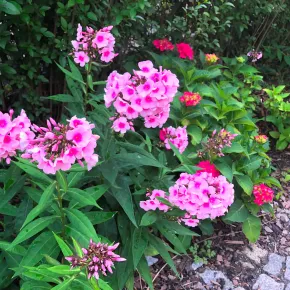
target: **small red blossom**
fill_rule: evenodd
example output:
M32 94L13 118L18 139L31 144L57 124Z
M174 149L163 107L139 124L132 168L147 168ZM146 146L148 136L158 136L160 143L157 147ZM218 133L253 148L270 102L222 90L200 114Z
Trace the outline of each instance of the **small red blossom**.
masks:
M185 103L186 106L195 106L200 102L202 98L201 97L198 93L187 92L183 92L185 93L180 97L180 101L184 103Z
M211 173L213 177L217 177L221 174L220 173L216 168L214 164L211 164L209 160L205 160L207 161L202 161L197 164L196 166L201 168L203 168L197 171L196 172L196 173L203 172Z
M168 39L164 38L166 39L157 39L153 41L153 46L154 44L155 48L161 51L165 51L170 50L171 52L174 48L174 46Z
M180 44L176 44L179 55L179 57L184 59L189 58L187 59L193 60L194 56L194 52L192 48L191 48L189 44L185 43L178 43Z
M260 144L265 144L267 142L268 138L266 135L256 135L258 136L254 136L255 141Z
M254 203L255 203L260 206L264 204L264 203L268 203L272 201L274 197L274 191L269 187L264 184L258 184L260 185L255 185L253 189L253 195L255 196Z

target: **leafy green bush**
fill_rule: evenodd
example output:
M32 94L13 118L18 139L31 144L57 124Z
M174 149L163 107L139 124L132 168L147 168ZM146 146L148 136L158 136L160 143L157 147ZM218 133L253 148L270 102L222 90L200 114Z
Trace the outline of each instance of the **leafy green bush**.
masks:
M179 91L174 98L166 126L186 126L190 141L182 155L172 143L167 151L160 142L159 129L145 128L141 121L135 121L135 131L130 130L123 134L112 133L113 111L104 106L103 86L106 82L95 79L91 61L81 70L69 59L61 62L67 66L56 64L65 75L68 93L51 95L48 99L63 103L62 123L75 115L95 124L94 133L100 136L96 151L100 157L98 164L90 170L76 163L70 169L58 170L55 175L43 173L40 166L27 160L36 150L25 156L15 158L12 164L1 170L0 181L2 185L0 211L4 218L0 246L3 251L1 258L1 289L13 284L23 290L36 288L63 289L133 289L135 270L139 272L152 290L153 284L145 256L159 254L178 275L170 254L186 253L190 249L192 236L203 234L211 235L214 229L211 222L241 223L246 236L252 243L258 239L261 231L260 208L253 193L256 185L264 184L281 188L279 182L270 176L271 170L270 158L266 154L269 148L268 142L258 143L254 137L258 135L257 121L250 110L252 100L244 100L245 93L259 86L260 77L256 75L257 71L247 64L226 58L225 65L205 63L205 57L202 52L198 61L181 60L172 53L160 55L150 52L156 68L160 66L175 73L179 80ZM166 193L182 173L194 174L201 167L196 167L202 159L206 160L227 179L227 184L232 183L235 191L234 202L225 216L214 219L200 219L198 226L192 230L179 223L186 211L172 205L164 198L159 200L171 210L144 211L139 205L153 189L163 189ZM79 259L88 252L80 249L88 247L90 240L103 243L120 242L119 256L126 258L126 262L116 264L116 271L108 277L102 276L97 280L93 277L87 278L87 259L82 266ZM235 137L231 144L215 153L209 149L210 139L219 136L216 132L224 132ZM185 92L196 92L203 99L195 106L187 106L179 100ZM76 256L77 262L72 269L64 257ZM272 212L272 208L264 199L262 209ZM45 130L34 126L36 133ZM68 129L59 125L60 131ZM54 123L51 119L48 127ZM47 138L53 139L49 134Z

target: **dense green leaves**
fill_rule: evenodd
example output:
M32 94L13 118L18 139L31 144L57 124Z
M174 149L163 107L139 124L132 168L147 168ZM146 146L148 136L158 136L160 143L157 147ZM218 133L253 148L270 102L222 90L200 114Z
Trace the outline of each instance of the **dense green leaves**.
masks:
M248 239L251 243L255 243L258 239L260 235L261 229L261 221L258 217L251 215L244 221L243 226L242 228L244 233Z
M228 220L234 222L243 222L248 218L249 214L249 212L246 207L244 203L240 199L236 199L234 203L231 206L229 211L224 218L226 220Z

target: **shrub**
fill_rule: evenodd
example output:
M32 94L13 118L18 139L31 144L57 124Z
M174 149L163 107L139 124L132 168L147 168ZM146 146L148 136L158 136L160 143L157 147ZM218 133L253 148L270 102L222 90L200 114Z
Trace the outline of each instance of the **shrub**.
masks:
M29 128L37 136L25 144L25 154L14 156L15 147L10 155L13 160L12 164L1 170L0 180L2 184L0 210L4 217L1 247L3 251L1 279L1 288L7 287L15 281L23 289L45 287L49 289L77 289L81 287L91 289L132 289L135 269L153 290L153 285L145 256L154 253L160 254L174 272L179 275L169 253L186 253L191 246L191 237L214 232L212 222L241 223L246 236L252 243L258 239L261 230L260 209L273 212L268 202L274 197L270 187L281 187L278 181L270 176L271 168L270 159L266 153L269 148L268 142L259 142L256 120L238 96L244 85L240 88L236 78L228 78L229 67L205 62L205 57L202 52L198 60L180 59L174 52L160 55L151 52L152 61L139 62L132 74L112 72L107 81L96 81L91 74L92 58L82 68L68 58L67 67L57 65L65 75L70 93L53 95L48 98L63 103L66 109L59 123L50 118L45 125L33 125ZM1 141L5 143L4 138L14 130L12 116L0 114L4 121L0 125L7 129L0 131ZM137 97L141 98L140 114L132 115L127 109ZM243 64L238 66L242 74L252 66ZM104 276L111 271L114 263L116 268L112 275ZM133 89L133 97L125 90L129 88ZM187 103L187 99L196 98L194 103ZM114 102L114 109L108 108ZM188 135L185 139L185 126Z

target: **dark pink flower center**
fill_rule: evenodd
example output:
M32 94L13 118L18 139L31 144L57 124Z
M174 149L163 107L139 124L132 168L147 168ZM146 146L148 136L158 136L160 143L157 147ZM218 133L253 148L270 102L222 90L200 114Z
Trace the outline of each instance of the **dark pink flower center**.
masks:
M74 119L73 124L76 128L77 126L82 124L83 123L79 120L75 120Z
M0 127L2 128L6 127L7 123L5 119L1 120L0 121Z
M80 55L79 54L79 59L82 63L84 60L84 56Z
M3 138L5 139L3 140L5 144L6 144L11 142L11 137L7 135Z
M98 42L103 42L104 40L104 36L100 35L97 37Z
M75 142L79 142L82 141L82 134L78 133L74 135L73 139Z
M120 122L118 126L119 126L120 130L121 129L125 128L125 124L126 123Z
M143 88L145 91L151 90L150 89L150 85L149 84L145 84Z

